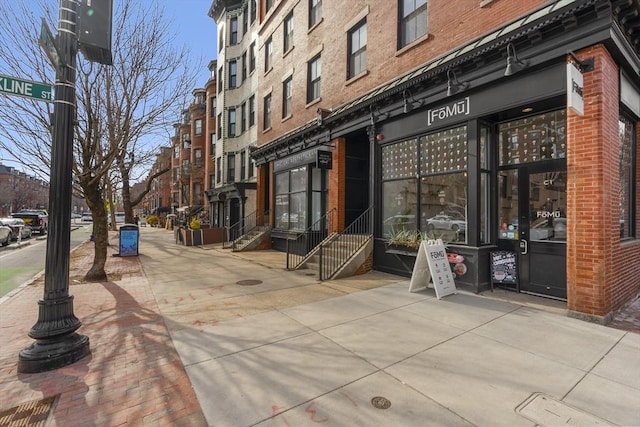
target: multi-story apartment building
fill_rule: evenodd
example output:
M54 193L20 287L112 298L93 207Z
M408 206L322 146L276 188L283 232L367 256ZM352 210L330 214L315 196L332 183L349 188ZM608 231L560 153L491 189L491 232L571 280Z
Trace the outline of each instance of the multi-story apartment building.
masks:
M172 209L171 204L172 200L171 187L172 189L171 170L172 151L171 147L160 147L160 151L155 161L150 170L149 175L152 176L165 169L169 169L169 171L155 178L151 184L150 190L143 199L142 208L143 213L146 214L170 213Z
M312 225L320 216L335 209L338 218L331 231L341 231L361 214L373 212L373 249L367 262L381 270L410 276L415 259L387 249L386 237L400 230L419 231L444 240L453 258L456 285L479 292L496 282L517 291L566 300L569 312L604 320L640 291L639 188L637 179L640 106L640 3L635 0L485 0L417 1L360 0L345 2L262 0L258 3L257 46L257 148L251 153L258 166L257 212L269 214L273 247L284 250L286 241ZM231 14L219 23L221 38L234 34ZM218 70L230 70L230 61L243 53L226 56ZM220 119L234 103L218 100ZM507 275L499 256L510 257L514 265Z
M208 16L215 20L218 30L218 58L215 64L217 76L217 95L215 105L210 104L209 108L216 116L215 151L211 153L215 161L215 171L210 188L207 192L213 226L240 227L245 219L255 215L256 199L256 188L255 165L249 153L257 144L256 96L257 90L256 57L258 45L257 22L257 0L213 0Z
M205 126L211 122L207 119L207 93L205 89L194 89L193 94L193 99L189 106L182 113L182 122L174 124L174 135L171 139L173 153L171 161L172 169L172 208L188 210L192 214L207 208L205 193L207 182L207 171L211 168L207 164L208 159L207 152L209 148L207 141L208 132Z
M49 192L49 183L28 174L20 171L13 167L7 166L0 163L0 216L7 217L10 213L18 211L22 209L48 208ZM74 207L77 208L76 204L77 200L74 197Z

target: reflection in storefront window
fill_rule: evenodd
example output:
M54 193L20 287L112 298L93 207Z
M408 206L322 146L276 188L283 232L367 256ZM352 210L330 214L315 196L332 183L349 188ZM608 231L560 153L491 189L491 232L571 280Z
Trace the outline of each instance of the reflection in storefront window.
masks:
M566 157L566 114L565 109L516 120L499 125L500 165L512 165Z
M517 169L501 171L498 178L499 194L499 212L498 219L499 239L515 240L519 239L518 193L518 173Z
M392 181L383 183L383 203L382 207L383 223L383 234L386 235L400 231L415 231L417 228L417 183L415 179Z
M566 241L566 172L551 172L547 173L530 174L529 182L530 180L529 201L530 211L529 215L530 219L529 230L530 240L535 241L545 240L550 241Z
M382 231L384 235L401 230L426 232L430 238L439 238L446 242L466 243L467 217L467 126L461 126L425 135L417 139L411 139L383 147L382 152L382 212L383 218ZM413 178L420 172L420 180Z
M421 177L421 203L420 208L421 214L420 229L428 232L430 237L441 239L445 242L466 242L467 219L467 181L466 173L440 175Z
M304 230L306 225L307 175L308 177L307 166L301 167L282 172L275 175L275 207L274 211L275 219L275 228L282 229Z

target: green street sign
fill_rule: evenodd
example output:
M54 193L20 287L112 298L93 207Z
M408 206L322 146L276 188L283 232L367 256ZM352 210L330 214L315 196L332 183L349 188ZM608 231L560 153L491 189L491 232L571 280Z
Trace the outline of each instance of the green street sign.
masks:
M52 86L46 84L0 75L0 93L3 93L20 96L36 100L49 102L53 100L52 90Z
M44 18L42 18L41 23L41 30L38 42L45 52L57 73L62 69L64 64L61 60L60 52L54 37L51 32Z

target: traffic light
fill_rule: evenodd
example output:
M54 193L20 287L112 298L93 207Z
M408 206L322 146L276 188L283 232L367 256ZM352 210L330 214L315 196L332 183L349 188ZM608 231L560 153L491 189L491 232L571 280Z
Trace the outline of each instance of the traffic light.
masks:
M78 38L80 51L82 52L87 60L108 65L112 65L111 41L112 25L112 14L113 0L80 0L80 9L78 17Z

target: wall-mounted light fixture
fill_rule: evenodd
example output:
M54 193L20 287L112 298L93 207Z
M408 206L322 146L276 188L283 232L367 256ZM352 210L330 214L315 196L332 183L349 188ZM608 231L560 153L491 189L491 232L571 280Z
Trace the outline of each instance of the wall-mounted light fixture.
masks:
M595 62L594 57L590 57L583 60L578 59L574 52L568 51L567 53L571 58L573 62L581 73L589 72L594 70L595 66Z
M461 90L465 90L469 86L469 82L462 82L462 83L458 81L454 71L450 68L447 72L448 83L447 96L451 96L455 94Z
M504 73L505 76L510 76L518 72L527 67L529 61L518 59L516 52L515 47L511 42L507 46L507 66Z
M413 110L416 106L420 106L422 105L422 101L416 101L413 97L411 93L407 88L403 92L403 113L407 113Z

